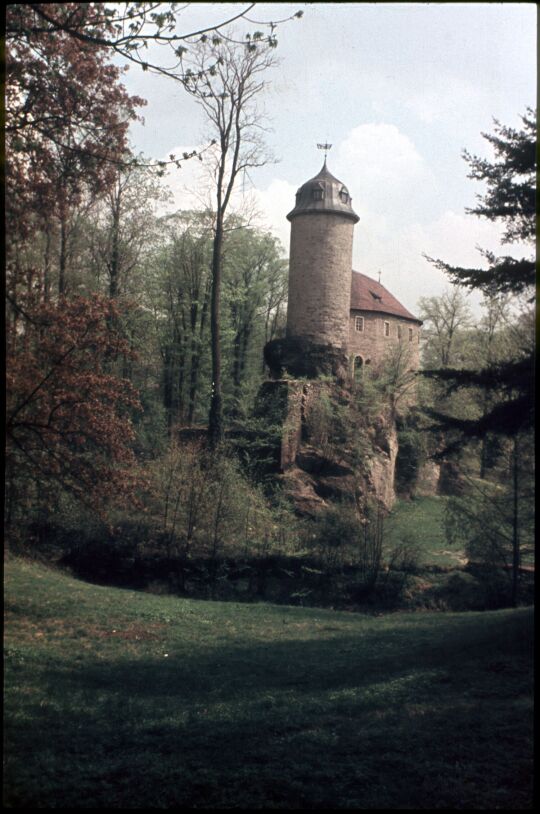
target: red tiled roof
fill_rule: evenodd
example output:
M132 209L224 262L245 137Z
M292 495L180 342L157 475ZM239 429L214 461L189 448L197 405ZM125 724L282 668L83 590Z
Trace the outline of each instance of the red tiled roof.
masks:
M400 317L422 324L420 320L412 314L382 285L368 276L353 270L351 290L351 310L372 311Z

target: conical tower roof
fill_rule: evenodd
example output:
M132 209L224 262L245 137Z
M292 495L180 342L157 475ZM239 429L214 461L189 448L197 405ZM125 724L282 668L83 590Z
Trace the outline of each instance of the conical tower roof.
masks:
M318 175L304 183L298 190L296 194L296 203L294 209L286 216L290 220L297 216L313 213L336 213L351 218L355 223L360 219L352 208L350 195L346 186L329 172L325 160L323 166Z

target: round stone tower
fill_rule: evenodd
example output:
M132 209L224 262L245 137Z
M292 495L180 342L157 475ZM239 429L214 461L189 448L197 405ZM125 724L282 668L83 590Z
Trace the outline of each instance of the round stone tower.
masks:
M331 346L346 352L348 343L352 269L352 249L354 224L360 219L353 210L348 189L327 170L326 159L320 173L302 185L296 193L296 206L287 216L291 224L289 287L286 335L288 339L299 338L320 346Z

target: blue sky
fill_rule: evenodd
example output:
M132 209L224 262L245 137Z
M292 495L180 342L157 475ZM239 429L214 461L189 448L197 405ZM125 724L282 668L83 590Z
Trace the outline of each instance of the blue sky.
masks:
M257 20L275 20L302 9L305 16L277 28L279 65L269 73L265 105L271 130L265 141L280 161L253 172L251 198L260 213L258 223L275 232L288 252L289 224L285 217L293 205L296 188L318 172L323 160L315 145L324 140L334 144L328 158L329 170L348 186L361 219L355 228L353 267L380 280L414 313L419 296L441 294L449 281L422 258L424 253L458 264L481 264L476 246L497 250L500 229L463 212L482 190L479 184L467 178L467 165L461 156L463 148L480 155L490 156L490 148L480 132L492 132L494 118L517 128L526 107L536 105L536 5L527 3L261 3L248 15ZM195 102L174 82L131 68L124 78L128 89L149 99L144 111L145 125L132 126L132 143L150 157L161 158L205 143L205 121ZM168 177L176 209L194 206L193 191L201 188L200 163L191 162ZM182 14L182 30L219 20L244 6L232 3L194 3ZM519 255L519 246L510 250Z

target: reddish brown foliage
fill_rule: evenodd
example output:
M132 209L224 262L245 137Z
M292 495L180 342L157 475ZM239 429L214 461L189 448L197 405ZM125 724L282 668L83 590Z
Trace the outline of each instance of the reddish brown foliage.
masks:
M12 4L7 6L6 91L6 138L8 201L8 220L17 235L26 234L34 214L40 219L54 215L61 218L66 216L65 210L77 203L84 191L98 192L110 184L117 164L126 153L129 122L136 117L135 108L145 103L142 99L130 96L119 82L120 69L108 63L108 50L95 42L83 42L62 31L40 31L35 28L36 17L31 4ZM75 26L85 24L104 4L46 3L48 13L71 20Z
M137 395L129 381L114 374L115 363L123 356L129 355L128 346L116 329L119 315L115 303L97 295L89 299L78 297L53 304L41 304L25 312L25 317L11 324L7 340L7 456L8 486L29 498L33 490L48 499L62 487L88 504L98 508L114 497L122 498L133 497L140 482L135 472L135 461L131 446L134 436L130 412L141 409Z

